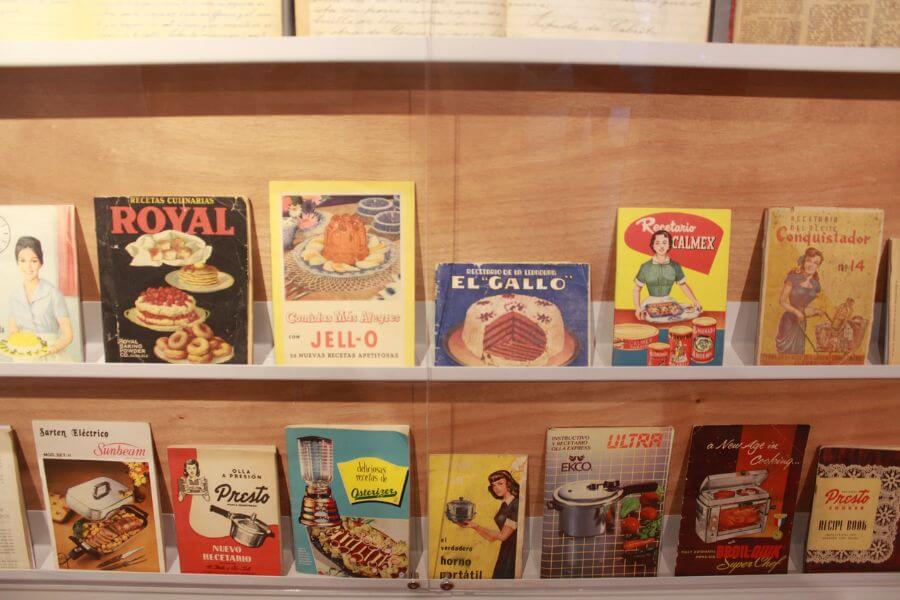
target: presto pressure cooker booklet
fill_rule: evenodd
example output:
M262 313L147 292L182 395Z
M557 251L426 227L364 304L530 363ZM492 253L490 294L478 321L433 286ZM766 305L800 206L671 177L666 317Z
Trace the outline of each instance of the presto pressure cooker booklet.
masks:
M578 428L552 428L547 431L545 462L544 507L541 571L541 578L642 577L657 575L661 532L668 471L674 432L673 427L582 427Z
M63 569L145 572L165 572L165 559L160 524L157 474L149 423L138 422L69 421L36 420L32 423L52 546L58 561L53 567Z
M725 575L786 573L802 461L809 432L809 425L712 425L693 427L690 441L675 571L675 575Z
M171 495L176 527L181 572L248 575L281 575L281 534L279 522L280 510L276 447L271 446L205 445L186 446L180 445L168 447Z

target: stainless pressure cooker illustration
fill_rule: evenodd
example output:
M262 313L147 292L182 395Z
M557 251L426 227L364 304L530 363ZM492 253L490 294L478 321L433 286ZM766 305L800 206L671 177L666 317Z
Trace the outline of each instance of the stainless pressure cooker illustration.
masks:
M615 524L617 520L620 499L630 495L657 491L658 483L654 481L641 482L622 486L619 481L610 481L594 480L572 482L561 485L554 490L553 499L548 502L548 507L559 511L559 522L562 535L573 537L591 537L615 532Z
M448 502L445 507L445 514L448 520L456 524L462 524L475 518L476 512L474 503L459 496L459 499Z

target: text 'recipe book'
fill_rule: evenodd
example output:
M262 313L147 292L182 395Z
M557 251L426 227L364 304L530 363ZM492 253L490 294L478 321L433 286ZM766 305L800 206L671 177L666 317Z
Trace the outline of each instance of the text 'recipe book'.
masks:
M415 362L415 206L414 185L410 182L270 181L270 220L273 284L273 321L275 360L277 364L345 366L413 366Z
M276 447L272 446L200 445L192 446L180 445L168 447L171 498L175 520L181 573L196 573L281 576L281 536L279 490Z
M731 230L731 211L727 209L712 209L624 207L618 209L616 244L615 302L612 364L618 366L684 367L722 365L724 357L728 271Z
M36 420L32 422L53 554L58 560L51 560L52 568L98 571L143 572L165 572L165 557L161 531L157 472L149 423L138 422L75 421Z
M711 0L697 0L689 2L641 2L633 0L565 0L484 0L477 2L461 2L454 0L295 0L294 10L296 35L329 36L399 36L548 38L563 39L581 38L586 39L705 42L708 36Z
M809 432L809 425L711 425L694 427L691 432L675 569L675 575L726 575L786 573L803 455Z
M105 355L107 362L144 362L199 365L228 363L245 364L252 362L252 321L249 205L244 198L204 196L130 196L95 198L95 208Z
M435 366L590 366L593 352L590 293L590 270L588 264L566 263L446 263L437 265L435 291Z
M296 571L304 574L382 579L406 578L410 576L410 460L409 427L404 425L294 425L286 428L286 445Z
M0 542L0 569L31 569L34 565L30 533L18 466L15 438L13 430L10 426L0 424Z
M674 431L673 427L577 427L573 428L549 428L546 439L543 532L541 558L541 578L647 577L657 575L668 470Z
M839 572L900 571L900 538L897 533L900 522L900 448L876 447L828 447L819 448L815 482L815 491L810 519L804 566L805 572Z
M0 283L0 343L0 362L38 362L47 363L83 361L83 335L79 289L77 253L75 238L75 208L70 205L2 205L0 209Z
M526 499L527 456L508 454L430 454L428 476L428 577L434 579L517 579L522 577L523 561L522 552L527 526L525 517Z
M882 243L883 210L877 209L856 209L815 207L767 208L764 228L763 267L759 311L757 362L761 365L861 365L865 363L871 335L876 283Z

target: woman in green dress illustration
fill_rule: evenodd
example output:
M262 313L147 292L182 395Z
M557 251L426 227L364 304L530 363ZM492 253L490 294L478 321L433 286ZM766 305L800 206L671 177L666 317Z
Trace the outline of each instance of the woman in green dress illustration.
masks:
M687 283L685 274L680 264L670 258L668 254L672 246L672 236L668 231L660 230L651 234L650 247L654 253L651 259L641 265L635 279L635 286L633 290L633 300L636 318L640 321L646 320L646 306L654 304L677 303L670 295L673 285L677 284L691 303L693 309L699 314L702 310L700 303ZM641 299L641 290L646 287L649 295L642 303Z

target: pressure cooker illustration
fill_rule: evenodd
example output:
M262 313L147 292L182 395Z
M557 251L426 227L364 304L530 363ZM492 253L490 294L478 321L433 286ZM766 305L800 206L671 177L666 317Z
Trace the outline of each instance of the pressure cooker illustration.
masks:
M554 490L553 499L548 502L548 507L559 511L560 532L565 536L576 537L592 537L614 532L621 499L630 495L657 491L658 483L654 481L641 482L622 486L619 481L610 481L594 480L572 482L561 485Z

